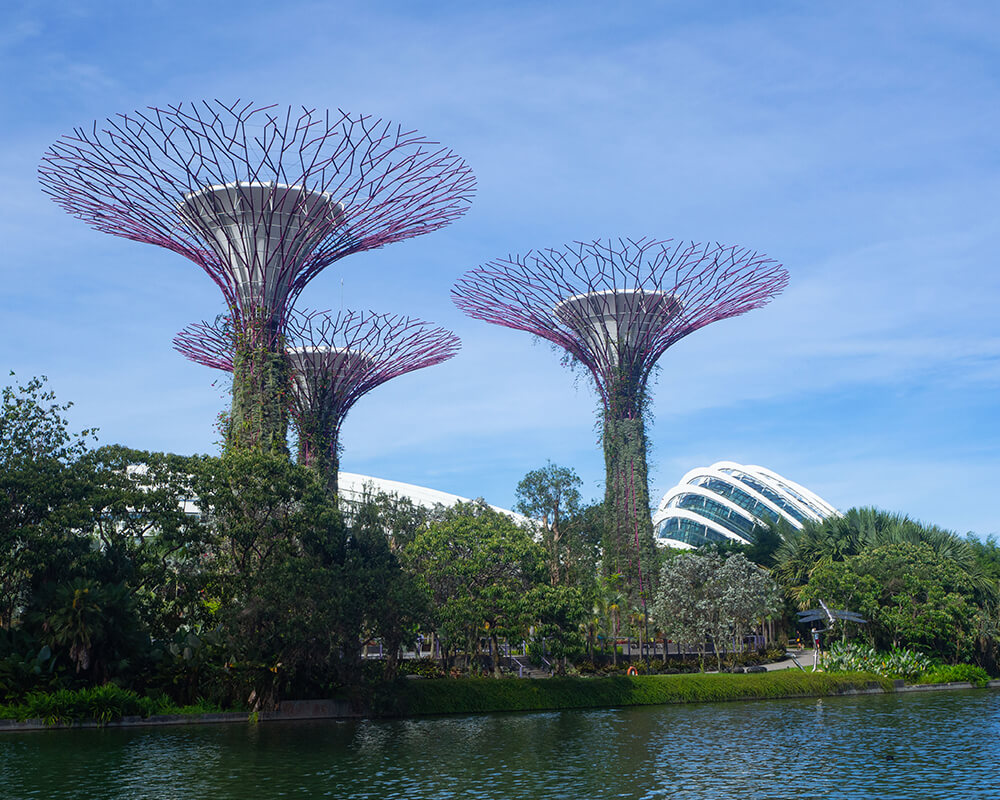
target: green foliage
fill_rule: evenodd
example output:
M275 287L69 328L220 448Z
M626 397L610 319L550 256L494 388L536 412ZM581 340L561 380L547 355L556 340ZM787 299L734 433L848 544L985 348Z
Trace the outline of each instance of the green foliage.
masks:
M479 653L480 637L488 637L496 669L498 644L501 638L517 640L523 637L535 617L527 596L531 589L542 581L544 573L544 553L530 536L506 516L493 510L483 503L459 504L446 511L441 519L420 532L404 552L405 565L426 587L432 602L438 634L446 650L464 646L467 653Z
M529 647L536 644L540 645L541 653L556 663L556 670L560 675L565 673L567 660L578 658L584 651L584 639L580 632L580 627L587 611L581 593L576 588L561 586L549 586L542 584L535 587L529 591L526 601L535 620L532 639Z
M741 640L751 627L777 610L780 598L777 586L767 574L740 553L724 558L716 552L694 553L690 552L678 555L664 564L660 579L660 588L653 610L653 620L666 637L691 645L696 645L703 659L706 639L714 642L718 665L721 669L723 652L731 642Z
M130 716L147 717L164 714L193 714L216 713L223 710L218 706L203 700L191 705L179 707L163 696L152 697L140 695L133 691L110 684L76 690L63 689L53 692L34 692L27 695L22 702L0 705L0 719L13 719L21 721L28 719L43 719L48 725L65 724L82 721L95 721L104 724Z
M822 661L823 669L829 672L868 672L888 678L913 680L931 668L932 661L924 654L903 648L895 648L889 651L877 651L872 647L856 644L834 643L823 656Z
M528 472L518 485L516 491L517 503L515 508L522 514L542 523L542 544L545 549L551 585L569 584L572 557L570 540L563 525L563 519L578 514L580 509L580 496L578 488L583 482L572 469L557 466L549 462L545 467Z
M810 607L822 599L830 606L858 611L869 622L858 633L878 650L885 650L902 647L917 649L953 662L967 660L974 652L977 619L983 613L976 603L976 590L973 581L955 560L936 551L928 544L899 543L878 547L842 561L825 563L815 567L809 581L800 591L799 598L804 607Z
M989 674L981 667L974 665L964 663L951 665L935 665L917 677L914 682L918 684L934 684L958 682L969 682L980 688L984 688L988 685L990 678Z
M968 575L980 603L994 603L998 597L997 581L984 572L972 547L954 534L934 526L923 525L904 515L887 512L872 508L852 508L842 516L829 518L820 523L807 522L801 530L786 532L784 544L776 552L776 574L784 584L799 593L816 569L866 554L877 548L893 545L926 545L940 558L951 562Z
M647 446L642 408L644 394L628 397L628 392L615 391L605 414L603 435L606 475L605 512L607 516L602 564L605 577L618 579L631 609L646 609L655 595L658 559L653 538L648 489Z
M435 659L427 658L420 658L418 659L406 659L402 661L399 666L399 674L404 676L411 675L423 678L443 678L445 676L439 664Z
M0 629L0 701L8 702L16 700L32 691L53 688L58 678L55 668L57 661L48 645L38 646L38 642L26 632L20 629Z
M813 673L785 670L776 672L747 675L713 674L594 678L554 678L543 680L491 680L472 678L397 682L395 686L396 704L402 714L419 715L565 709L791 697L824 696L871 688L891 691L891 681L873 675Z
M45 378L33 378L27 384L4 387L0 409L0 627L11 627L40 586L57 578L61 572L89 551L89 544L75 532L86 525L91 513L86 499L88 482L78 464L94 434L89 430L73 435L63 414L72 404L57 404L54 394L45 388Z
M244 330L234 331L234 348L232 394L232 410L226 426L226 454L233 454L243 451L253 451L287 456L288 409L291 386L290 374L281 339L272 332L270 320L246 320Z

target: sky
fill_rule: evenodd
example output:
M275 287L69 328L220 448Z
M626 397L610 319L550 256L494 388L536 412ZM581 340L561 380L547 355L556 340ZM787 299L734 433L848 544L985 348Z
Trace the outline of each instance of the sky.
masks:
M580 240L643 236L742 245L785 264L790 287L767 307L699 330L666 352L651 390L650 493L654 503L690 469L724 459L766 466L806 486L840 509L872 504L962 533L1000 534L996 476L1000 474L1000 270L995 262L1000 229L1000 11L994 2L697 2L268 2L5 0L0 11L0 327L0 369L21 379L45 374L76 428L98 427L100 443L185 453L217 453L215 419L228 402L216 374L179 356L170 345L177 330L224 311L220 291L196 265L169 251L97 232L63 212L41 192L35 172L44 150L73 128L144 107L209 99L340 109L394 120L461 153L477 175L477 193L466 216L438 232L339 260L309 284L298 304L314 308L348 308L414 316L454 330L464 343L457 358L377 387L356 405L343 428L343 469L513 506L520 478L550 461L578 472L585 500L603 494L603 462L596 424L597 398L587 379L561 367L558 353L526 334L467 318L450 303L450 287L463 272L491 259Z

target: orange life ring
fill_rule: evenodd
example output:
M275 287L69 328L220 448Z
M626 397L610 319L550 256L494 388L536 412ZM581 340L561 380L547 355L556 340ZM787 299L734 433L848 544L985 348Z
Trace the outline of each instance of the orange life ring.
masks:
M630 676L638 676L638 671L635 666L630 666L627 670L627 675Z

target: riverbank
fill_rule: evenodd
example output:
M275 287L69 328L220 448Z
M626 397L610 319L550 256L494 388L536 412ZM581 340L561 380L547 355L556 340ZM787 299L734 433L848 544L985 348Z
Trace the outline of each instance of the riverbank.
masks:
M786 671L760 674L703 674L590 678L554 678L543 680L495 679L483 678L404 680L382 690L372 710L358 711L342 700L285 701L274 711L135 715L104 713L97 719L84 719L65 713L44 718L0 719L0 732L32 731L59 728L123 727L237 723L377 717L409 717L483 713L619 707L891 693L974 688L970 683L908 685L870 674L848 673L829 674ZM1000 688L1000 681L990 681L989 688Z
M396 707L384 709L387 715L413 716L506 711L533 711L731 701L892 692L894 681L871 674L846 674L810 673L787 671L752 674L699 674L583 678L569 677L527 681L480 678L407 681L394 687L393 698Z

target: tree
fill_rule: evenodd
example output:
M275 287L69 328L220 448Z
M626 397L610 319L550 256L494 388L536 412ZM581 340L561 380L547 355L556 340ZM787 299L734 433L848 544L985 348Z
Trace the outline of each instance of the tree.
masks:
M415 535L417 522L427 515L411 503L383 493L372 496L367 494L353 510L350 528L352 539L364 556L358 575L363 572L367 599L365 621L367 638L381 638L386 658L382 679L391 681L396 675L400 650L403 645L413 645L422 626L430 622L432 617L426 585L409 572L403 570L398 557L401 543L409 543Z
M254 451L236 451L221 459L206 459L195 479L198 504L213 530L214 544L209 554L209 599L225 634L225 645L236 684L250 695L242 698L258 709L275 705L281 695L321 687L336 679L356 686L359 675L360 634L367 600L357 586L355 566L364 559L312 470L292 464L286 457Z
M563 583L569 558L566 545L562 542L563 534L562 520L578 513L580 506L580 496L578 487L583 483L573 470L547 462L545 467L528 472L518 485L516 491L517 503L515 509L524 515L542 522L543 545L546 551L551 585L557 586Z
M447 662L447 653L463 645L470 656L479 652L480 636L488 637L493 672L497 671L500 639L522 637L534 616L527 594L540 582L544 569L543 552L527 533L506 516L493 510L481 502L468 504L460 503L447 510L441 519L420 532L404 551L406 566L427 586L435 610L438 633L443 641L443 661Z
M723 651L729 642L742 639L743 634L755 623L775 612L780 604L780 594L777 585L764 571L739 553L724 558L716 552L682 553L664 564L652 619L664 634L683 643L696 645L704 667L705 639L712 639L719 669Z
M25 385L4 386L0 411L0 627L11 627L42 586L58 579L79 558L89 552L89 544L74 532L85 526L90 515L86 499L88 483L77 465L94 436L90 429L71 434L64 414L73 404L56 402L54 393L46 388L46 378L31 378Z
M991 603L997 600L997 585L983 569L969 543L950 532L934 526L921 524L904 515L892 513L873 508L852 508L842 516L831 517L821 522L806 522L801 530L786 532L784 542L775 554L776 562L775 573L795 593L806 583L816 568L867 553L876 548L894 544L926 544L937 554L952 561L969 576L981 601Z
M582 654L584 641L579 629L587 614L582 595L576 588L541 584L533 588L528 594L527 601L534 614L533 639L541 645L543 652L552 656L558 674L565 675L567 662Z
M905 542L880 546L838 562L824 563L815 568L799 596L802 607L809 607L821 600L832 606L857 611L869 621L860 631L876 648L904 647L916 649L955 662L966 660L974 655L980 626L988 612L977 603L975 583L954 559L935 551L931 544Z
M682 553L663 565L658 590L651 617L654 623L665 636L681 644L694 645L698 648L699 658L704 669L705 643L712 633L711 624L715 602L712 592L712 578L721 561L721 556L715 553L698 554L694 553Z

